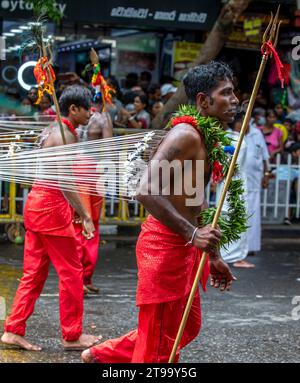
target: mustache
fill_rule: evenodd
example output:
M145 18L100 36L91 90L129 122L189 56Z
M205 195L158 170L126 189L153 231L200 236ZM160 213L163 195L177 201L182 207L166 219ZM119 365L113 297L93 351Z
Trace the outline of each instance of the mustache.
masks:
M223 113L225 114L230 113L235 113L237 114L244 113L246 112L248 103L244 103L241 105L237 105L237 106L227 110L227 111Z
M223 112L223 114L226 114L231 113L229 114L233 113L237 113L235 114L239 113L239 108L235 107L237 108L233 108L226 110L228 111Z

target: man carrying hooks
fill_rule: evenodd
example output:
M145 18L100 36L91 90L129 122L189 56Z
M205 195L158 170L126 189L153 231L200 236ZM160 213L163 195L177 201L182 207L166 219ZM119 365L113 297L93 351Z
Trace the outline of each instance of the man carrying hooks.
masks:
M11 313L5 321L5 332L1 338L2 343L33 351L40 351L41 347L28 342L25 337L26 322L33 312L35 303L42 291L47 278L50 263L51 261L59 277L59 288L60 322L63 340L63 345L66 350L81 349L93 346L100 338L82 333L83 301L83 273L81 261L76 248L75 232L72 223L73 207L81 219L86 239L93 238L94 226L91 217L82 204L76 191L61 191L58 178L50 189L47 182L39 178L35 182L26 202L24 217L26 232L24 254L24 266L23 275L14 300ZM92 95L88 89L78 86L71 86L65 89L60 99L60 108L64 118L62 119L65 138L67 144L76 143L78 139L75 128L80 125L86 125L90 118L90 111ZM58 147L63 143L59 126L53 126L43 143L43 148ZM43 166L39 170L43 175Z
M211 171L207 150L201 131L192 124L190 118L179 120L166 136L157 149L148 166L152 170L142 178L137 198L151 214L143 225L136 247L138 270L138 281L136 302L139 309L138 328L119 338L108 340L83 352L82 360L87 363L95 362L102 363L167 363L169 358L203 251L209 253L209 261L205 266L201 282L204 290L210 271L212 285L222 291L229 290L234 279L229 268L220 257L219 248L221 234L219 229L213 229L211 225L200 227L197 218L202 210L208 208L204 196L204 190L210 179ZM233 73L227 65L217 62L213 62L207 65L201 65L190 70L183 81L190 103L195 105L202 117L216 117L223 125L232 122L237 111L238 100L235 95L232 81ZM175 162L183 165L186 160L190 161L191 167L187 170L194 186L198 177L203 178L201 196L196 205L190 207L186 200L195 197L187 194L183 184L181 196L175 193L176 180L174 168L169 181L170 195L163 195L161 186L158 193L151 193L156 187L157 179L151 175L163 160L169 163ZM197 291L176 357L179 360L179 350L187 345L198 335L201 325L200 296ZM197 173L197 160L203 163L202 171Z

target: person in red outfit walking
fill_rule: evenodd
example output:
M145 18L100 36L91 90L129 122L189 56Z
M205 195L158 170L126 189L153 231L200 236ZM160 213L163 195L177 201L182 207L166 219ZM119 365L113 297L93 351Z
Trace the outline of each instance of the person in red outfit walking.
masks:
M59 277L59 291L60 321L64 348L69 349L90 347L98 341L99 337L82 334L83 301L83 273L81 261L77 252L74 228L72 222L74 209L81 218L86 238L93 238L94 227L92 218L82 204L79 195L75 192L61 190L57 181L57 188L51 189L46 186L43 180L37 179L34 184L26 202L24 217L26 232L24 254L23 276L18 287L10 315L6 319L4 327L5 331L1 339L4 344L18 346L27 350L40 351L41 347L32 344L25 339L26 322L33 312L35 303L42 291L48 275L49 264L52 263ZM78 137L75 128L80 124L86 125L90 118L91 94L88 89L78 86L72 86L65 89L59 101L63 117L64 132L67 144L77 143ZM63 144L59 126L55 124L44 136L43 148L56 147ZM40 169L41 175L44 170Z
M103 199L101 196L84 193L80 193L80 185L78 185L78 189L82 203L90 213L95 228L94 237L88 241L82 233L83 229L81 219L75 211L74 218L74 227L76 235L77 247L80 257L82 261L83 269L84 293L87 294L99 294L99 289L92 283L92 279L98 258L98 251L100 238L99 231L99 223ZM96 107L92 107L92 116L86 128L81 131L82 140L90 140L103 139L112 137L112 122L109 114L105 112L99 112L99 102ZM75 169L81 173L89 173L88 169L84 170L84 165L80 167L80 158Z
M191 196L185 187L183 180L179 181L182 191L181 195L175 194L178 181L175 176L177 172L171 170L168 184L170 192L168 196L162 192L162 180L153 179L151 174L160 174L159 167L162 162L182 164L187 160L192 161L188 175L193 185L197 185L197 179L203 176L202 197L210 178L211 168L201 131L202 130L183 120L173 127L158 147L150 162L151 171L143 176L137 198L146 208L150 214L144 224L136 246L136 253L138 269L138 280L136 302L139 309L138 328L119 338L108 340L83 352L82 360L87 363L95 362L102 363L167 363L169 359L189 295L203 251L209 253L209 259L204 268L201 283L204 289L210 272L211 276L211 285L223 291L229 289L234 279L227 264L223 261L218 250L221 234L219 229L215 229L210 225L199 227L198 217L201 210L208 208L205 198ZM190 70L184 80L185 91L190 102L196 105L198 111L204 118L209 116L218 118L223 126L232 122L237 111L238 100L233 91L233 74L229 67L221 63L213 62L207 65L201 65ZM180 349L184 347L198 335L201 325L200 296L198 291L194 299L190 313L177 354L178 362ZM200 175L196 170L197 160L203 163L203 170ZM194 198L192 206L186 202L190 197ZM159 192L151 193L152 189L156 191L159 183ZM180 166L180 172L184 172Z

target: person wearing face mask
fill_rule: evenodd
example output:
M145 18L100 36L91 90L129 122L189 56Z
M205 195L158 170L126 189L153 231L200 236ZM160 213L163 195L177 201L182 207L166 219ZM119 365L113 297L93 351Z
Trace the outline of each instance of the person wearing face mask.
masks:
M266 120L265 116L266 114L265 109L259 107L254 109L253 114L252 120L250 123L251 126L255 128L262 129L262 127L266 124Z
M249 250L247 235L246 233L242 233L239 239L229 244L225 247L221 248L221 255L224 261L234 267L241 268L254 268L255 266L247 261L246 260ZM239 177L243 180L244 184L243 186L244 190L243 198L246 202L246 206L248 209L247 202L247 149L248 151L246 140L243 140L240 149L238 157L237 162L239 166ZM241 123L241 116L236 113L233 123L225 127L228 135L232 140L232 145L236 147L239 137L239 130L234 127L239 123ZM221 183L217 184L216 193L216 199L218 205L220 198L225 180ZM226 199L222 209L222 211L225 215L228 211L229 207L228 203L228 199Z
M28 92L27 96L30 101L33 106L36 102L38 98L38 91L37 87L33 87L35 86L31 87L29 91Z
M29 117L32 113L32 103L28 96L22 99L21 103L21 107L22 113L26 116L28 115Z
M249 218L248 223L248 229L246 233L248 244L248 255L255 255L255 253L261 250L261 210L260 206L261 202L261 188L268 188L269 180L272 176L268 169L269 169L268 161L269 155L267 147L263 136L260 130L249 124L245 137L245 142L247 146L246 159L246 179L247 193L246 195ZM236 133L241 131L244 114L237 116L235 123L233 125L233 129ZM242 261L234 265L237 267L243 267L250 268L255 266L248 262Z

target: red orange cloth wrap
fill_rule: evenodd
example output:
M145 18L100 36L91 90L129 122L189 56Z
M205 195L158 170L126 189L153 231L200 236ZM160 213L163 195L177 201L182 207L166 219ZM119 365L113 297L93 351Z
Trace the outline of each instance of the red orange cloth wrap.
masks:
M75 232L72 224L73 214L73 210L64 196L61 190L43 187L43 183L38 181L34 184L32 189L28 196L25 207L24 216L24 222L26 229L30 229L32 231L49 235L69 237L75 237Z
M159 303L172 301L180 299L189 294L197 271L202 254L202 252L193 246L185 246L186 242L183 237L177 234L150 215L142 226L142 230L137 243L136 250L138 269L138 281L136 301L137 305ZM204 292L209 275L209 268L208 261L206 261L201 282Z

